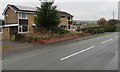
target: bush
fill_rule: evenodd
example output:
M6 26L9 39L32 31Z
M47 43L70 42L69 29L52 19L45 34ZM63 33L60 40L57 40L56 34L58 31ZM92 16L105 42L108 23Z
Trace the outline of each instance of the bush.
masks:
M103 33L105 32L105 28L100 28L100 32Z
M66 34L53 33L48 33L44 34L40 33L27 33L23 34L17 34L15 38L16 41L22 41L27 42L31 42L38 39L48 39L58 37L64 36Z
M21 34L17 34L15 37L15 40L21 39L25 37L25 36Z
M105 31L105 29L101 27L97 28L99 27L88 27L90 28L86 28L85 32L93 34L98 34L106 32Z
M120 32L120 29L116 29L117 32Z
M52 29L52 32L55 33L63 34L67 34L69 31L59 27L54 27L56 28Z
M116 31L116 26L105 26L104 29L105 27L105 32L112 32Z
M87 32L93 34L94 34L94 29L96 28L94 28L90 27L92 28L87 28Z
M82 36L85 34L83 32L79 34Z
M11 41L15 41L16 36L14 35L8 39Z
M75 31L79 31L78 32L82 30L78 29Z
M120 26L117 26L116 29L116 31L120 32Z
M94 28L94 33L97 34L104 33L105 32L104 28L96 28L95 30Z

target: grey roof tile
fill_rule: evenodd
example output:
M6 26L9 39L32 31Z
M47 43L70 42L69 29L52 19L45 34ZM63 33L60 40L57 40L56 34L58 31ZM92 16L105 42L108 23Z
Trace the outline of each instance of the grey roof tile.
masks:
M37 11L37 8L35 7L30 7L17 5L8 5L11 6L16 12L20 11L25 12L33 12ZM59 13L61 16L65 16L72 17L74 16L66 12L60 11L59 12L61 13Z

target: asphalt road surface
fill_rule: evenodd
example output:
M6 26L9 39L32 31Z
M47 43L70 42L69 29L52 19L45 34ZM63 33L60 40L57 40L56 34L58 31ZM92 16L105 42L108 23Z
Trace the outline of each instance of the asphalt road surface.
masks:
M69 44L57 45L57 44L53 46L48 47L44 48L38 49L24 53L25 54L20 54L15 56L4 59L3 58L2 64L3 62L3 70L118 70L118 39L119 37L117 32L113 33L111 33L108 35L97 37L81 41L74 42Z

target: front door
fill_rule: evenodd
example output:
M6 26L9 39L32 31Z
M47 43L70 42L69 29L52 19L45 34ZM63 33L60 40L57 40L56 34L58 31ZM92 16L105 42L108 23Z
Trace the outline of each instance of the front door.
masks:
M10 37L12 37L12 36L17 34L18 32L18 26L14 26L10 27Z

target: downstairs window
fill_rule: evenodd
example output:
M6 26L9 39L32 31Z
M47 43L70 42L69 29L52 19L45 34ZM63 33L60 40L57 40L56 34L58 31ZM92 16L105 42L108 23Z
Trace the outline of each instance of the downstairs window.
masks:
M19 31L20 33L24 33L28 32L28 25L20 25L19 27Z

